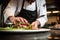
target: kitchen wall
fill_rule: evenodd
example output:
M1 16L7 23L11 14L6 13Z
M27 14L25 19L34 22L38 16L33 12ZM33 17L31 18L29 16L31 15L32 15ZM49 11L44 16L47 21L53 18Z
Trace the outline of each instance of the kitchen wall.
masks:
M49 26L53 26L60 23L59 17L60 13L46 13L48 14L47 17L48 15L48 20L46 24Z
M51 24L52 22L56 22L57 24L57 20L58 16L51 15L53 16L49 15L47 15L51 17L48 17L48 22L46 23ZM51 14L52 14L52 13L51 12Z

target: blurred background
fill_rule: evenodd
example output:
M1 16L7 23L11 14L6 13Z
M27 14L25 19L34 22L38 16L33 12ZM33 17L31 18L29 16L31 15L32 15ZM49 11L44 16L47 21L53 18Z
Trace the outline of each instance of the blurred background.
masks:
M51 31L51 37L50 35L49 40L60 40L60 0L46 0L47 10L48 21L45 26L48 28L49 28L53 31Z

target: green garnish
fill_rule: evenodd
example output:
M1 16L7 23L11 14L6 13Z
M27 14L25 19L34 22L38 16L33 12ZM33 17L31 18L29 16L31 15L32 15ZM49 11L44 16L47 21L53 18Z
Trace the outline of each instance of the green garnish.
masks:
M31 24L30 24L25 28L21 28L17 27L19 28L15 28L13 27L15 26L11 25L8 27L2 28L1 26L0 30L30 30Z

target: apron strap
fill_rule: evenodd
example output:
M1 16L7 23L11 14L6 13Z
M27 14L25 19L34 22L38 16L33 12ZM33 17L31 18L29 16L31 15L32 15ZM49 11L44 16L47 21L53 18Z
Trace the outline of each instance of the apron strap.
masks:
M24 4L25 0L23 0L22 6L21 9L23 9Z
M37 1L35 1L36 12L37 14Z

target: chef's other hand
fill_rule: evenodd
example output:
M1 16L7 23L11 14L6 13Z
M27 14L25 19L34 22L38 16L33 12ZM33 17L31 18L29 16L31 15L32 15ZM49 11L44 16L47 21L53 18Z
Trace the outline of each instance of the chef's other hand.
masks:
M21 22L23 24L28 24L28 21L25 19L21 17L16 17L12 16L9 18L11 21L12 22L15 24L16 24L16 21Z
M38 28L39 23L40 25L39 21L36 21L32 22L31 26L32 25L31 29L33 30L37 30Z

